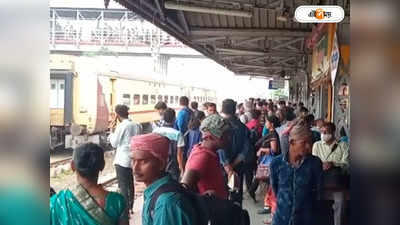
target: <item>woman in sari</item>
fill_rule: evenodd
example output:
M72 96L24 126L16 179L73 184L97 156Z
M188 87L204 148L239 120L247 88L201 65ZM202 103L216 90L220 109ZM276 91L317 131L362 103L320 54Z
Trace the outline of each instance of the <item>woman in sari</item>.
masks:
M99 175L99 172L103 170L105 166L104 151L98 144L88 143L80 146L74 150L71 166L72 170L76 172L78 185L73 188L61 191L50 198L50 219L52 225L79 225L83 224L88 225L128 225L128 219L124 212L126 207L125 201L122 195L114 192L109 192L103 189L101 185L97 183Z

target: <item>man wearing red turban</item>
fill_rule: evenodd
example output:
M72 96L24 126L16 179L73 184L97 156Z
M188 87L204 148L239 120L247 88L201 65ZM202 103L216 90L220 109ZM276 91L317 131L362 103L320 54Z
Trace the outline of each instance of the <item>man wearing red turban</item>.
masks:
M149 134L134 136L131 140L131 148L132 168L135 179L139 182L143 182L146 186L144 193L144 201L142 215L142 224L145 225L161 224L166 225L196 225L198 220L195 209L193 207L191 202L183 194L175 192L167 192L163 193L158 197L153 209L150 209L150 203L153 196L159 188L166 184L176 182L166 171L166 167L168 158L169 142L167 138L155 133L151 133Z

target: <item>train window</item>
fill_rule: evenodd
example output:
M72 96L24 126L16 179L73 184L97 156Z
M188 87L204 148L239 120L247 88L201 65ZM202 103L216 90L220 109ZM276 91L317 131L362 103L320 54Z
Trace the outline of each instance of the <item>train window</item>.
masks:
M122 99L122 104L129 106L130 104L130 94L123 94Z
M170 96L170 104L174 104L174 97L172 96Z
M56 85L57 84L53 83L51 85L51 90L55 90L56 89Z
M158 99L159 102L162 101L162 95L158 95L157 99Z
M156 95L151 95L151 104L156 104Z
M178 105L179 101L178 103L179 100L179 97L177 96L175 96L175 101Z
M164 101L167 105L168 103L168 95L165 95L164 97Z
M148 95L143 95L142 98L142 103L143 105L147 105L148 103Z
M60 85L60 90L64 90L64 84L62 82Z
M140 95L139 94L135 94L133 99L134 103L134 105L139 105L140 103Z

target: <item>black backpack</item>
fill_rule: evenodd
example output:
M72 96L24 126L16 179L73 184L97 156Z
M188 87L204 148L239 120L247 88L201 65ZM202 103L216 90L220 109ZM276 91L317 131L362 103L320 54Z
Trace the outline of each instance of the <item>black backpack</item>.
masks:
M189 191L176 182L170 182L163 185L156 190L152 197L150 201L149 208L149 213L152 218L154 217L154 211L156 203L160 195L164 193L171 192L180 193L187 197L193 205L194 209L198 213L196 218L190 218L195 221L198 221L198 225L250 225L250 220L248 212L240 207L239 205L233 203L232 201L228 200L221 199L212 195L199 195Z
M172 177L174 180L179 181L180 175L179 165L177 159L177 142L173 140L170 140L169 143L169 152L168 159L167 163L166 170Z

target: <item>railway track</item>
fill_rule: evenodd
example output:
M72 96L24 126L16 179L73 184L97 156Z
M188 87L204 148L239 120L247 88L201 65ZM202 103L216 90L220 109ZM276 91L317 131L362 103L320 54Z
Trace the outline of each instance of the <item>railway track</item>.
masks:
M72 160L72 157L67 157L69 158L65 158L60 160L54 161L50 163L50 168L53 168L59 165L62 165L68 163Z
M114 174L113 176L109 177L108 177L105 179L101 179L101 181L99 182L103 187L107 187L112 185L116 183L117 181L116 175Z

